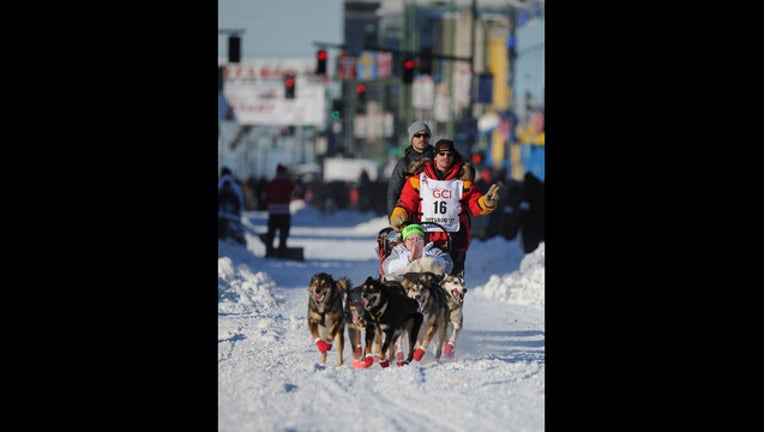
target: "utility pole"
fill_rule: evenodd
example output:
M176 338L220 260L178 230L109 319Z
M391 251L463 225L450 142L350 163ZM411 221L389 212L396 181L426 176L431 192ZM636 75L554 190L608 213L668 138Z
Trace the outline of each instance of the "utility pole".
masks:
M475 37L477 17L477 4L476 0L471 0L471 15L472 19L471 26L470 64L470 94L468 108L468 113L470 125L472 124L475 94L476 83L475 82L475 53L476 49L475 46L477 41ZM468 149L472 152L474 143L474 135L470 134L468 140Z
M409 0L407 0L404 12L404 41L403 45L405 50L413 51L417 46L415 38L416 20L416 5ZM400 94L399 107L406 107L403 119L404 121L400 129L406 133L408 125L413 122L413 108L411 103L412 97L412 85L403 85ZM408 146L407 140L404 140ZM402 134L407 136L407 133Z

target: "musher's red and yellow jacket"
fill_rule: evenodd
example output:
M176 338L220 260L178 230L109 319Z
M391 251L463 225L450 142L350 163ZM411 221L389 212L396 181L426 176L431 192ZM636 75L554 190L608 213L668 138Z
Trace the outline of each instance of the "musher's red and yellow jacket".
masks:
M410 175L405 183L400 196L390 216L390 220L400 213L409 221L421 221L422 214L420 192L420 173L423 172L429 179L440 180L460 179L464 181L461 202L461 211L459 215L460 228L458 232L451 234L451 250L456 251L464 251L468 250L471 239L470 215L475 216L483 216L491 214L496 208L487 206L485 202L485 198L474 182L474 169L470 163L458 158L446 172L442 173L436 170L432 159L421 159L413 163L409 168ZM431 234L430 240L439 240L445 238L447 234L440 232L435 232Z

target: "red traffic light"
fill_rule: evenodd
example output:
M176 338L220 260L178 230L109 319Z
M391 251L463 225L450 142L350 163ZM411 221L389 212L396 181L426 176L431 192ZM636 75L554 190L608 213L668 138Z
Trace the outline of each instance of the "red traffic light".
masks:
M316 74L321 75L326 75L327 69L327 61L328 55L326 50L322 49L317 51L316 58L317 59Z
M356 87L356 92L360 94L365 93L366 89L365 85L363 84L358 84Z
M403 66L402 75L402 79L403 83L407 84L411 84L413 82L414 78L415 63L414 59L410 58L405 58L402 65Z
M284 75L285 97L287 99L295 99L295 88L296 82L294 74Z

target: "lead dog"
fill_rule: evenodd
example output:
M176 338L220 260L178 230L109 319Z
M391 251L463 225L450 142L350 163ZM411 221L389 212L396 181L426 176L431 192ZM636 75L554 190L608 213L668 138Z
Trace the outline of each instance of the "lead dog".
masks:
M401 293L397 289L384 284L381 280L368 277L362 286L361 296L365 310L364 319L378 326L380 334L384 336L384 340L379 355L381 367L389 367L389 360L393 355L393 341L404 335L408 336L409 348L407 360L398 366L410 363L414 353L414 345L423 317L418 311L418 303L414 300Z
M307 318L308 327L312 337L321 354L320 361L322 365L326 364L327 351L331 350L333 341L337 340L338 348L337 366L343 366L344 331L345 324L342 300L346 291L350 289L351 284L349 278L343 277L335 281L329 273L317 273L312 276L308 287L309 295L309 300Z
M448 314L446 295L439 285L440 277L431 272L410 272L403 275L401 283L408 297L418 301L419 310L424 317L419 331L416 343L417 348L413 357L415 361L420 361L424 355L433 337L437 334L438 338L436 347L435 358L439 360L441 355L446 336L446 329Z
M463 302L467 289L464 285L464 280L461 274L457 275L446 275L440 283L440 287L445 291L448 311L448 323L451 327L451 333L444 349L444 353L448 359L452 359L454 355L453 351L456 340L463 326Z

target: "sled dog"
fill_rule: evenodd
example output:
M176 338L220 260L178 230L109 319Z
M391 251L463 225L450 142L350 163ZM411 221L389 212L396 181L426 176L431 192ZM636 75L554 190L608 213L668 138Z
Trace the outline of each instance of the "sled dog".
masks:
M380 333L383 337L383 342L379 355L381 367L389 367L389 360L393 355L393 341L403 335L407 335L409 349L406 361L398 365L409 364L414 354L414 344L423 319L422 314L417 311L418 305L416 301L399 292L396 288L392 288L385 284L379 279L373 279L370 275L362 285L361 295L365 311L364 318L378 327Z
M356 368L366 368L373 364L372 349L373 347L378 354L381 350L381 344L379 332L377 326L372 322L367 321L364 317L365 313L362 296L362 286L358 286L350 289L347 293L345 305L345 320L348 334L348 338L352 352L353 358L352 366ZM361 345L361 332L365 332L363 349Z
M313 275L308 286L309 296L307 319L307 324L313 340L320 352L320 364L326 365L327 351L331 350L332 344L336 339L338 346L337 353L337 366L343 366L344 331L345 326L343 305L342 301L344 294L351 286L350 280L346 276L335 281L330 274L321 272Z
M435 354L435 358L439 360L441 355L446 336L446 328L448 316L448 310L445 292L439 287L441 277L431 272L410 272L403 275L401 283L405 290L408 297L418 301L419 310L424 317L418 335L413 360L420 361L425 353L433 337L437 334L437 342Z
M446 298L448 313L448 319L447 324L450 324L451 332L444 350L446 357L450 359L454 357L454 348L456 340L463 326L463 302L467 289L464 285L464 280L460 273L459 275L446 275L440 283L440 286L446 294Z

